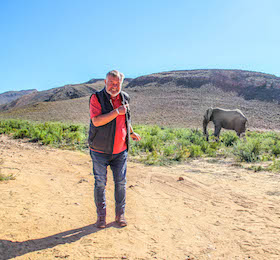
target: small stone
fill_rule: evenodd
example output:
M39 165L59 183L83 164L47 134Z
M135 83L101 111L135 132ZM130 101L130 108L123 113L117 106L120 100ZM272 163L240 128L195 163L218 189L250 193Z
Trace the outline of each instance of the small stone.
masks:
M185 179L183 177L179 177L178 181L183 181Z
M87 180L83 178L77 183L88 182L88 180Z

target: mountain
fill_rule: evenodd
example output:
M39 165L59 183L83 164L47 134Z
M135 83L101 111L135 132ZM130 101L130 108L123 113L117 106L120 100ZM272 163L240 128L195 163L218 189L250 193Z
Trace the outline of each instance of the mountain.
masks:
M0 106L0 111L3 111L11 109L18 108L25 106L30 105L41 102L59 101L78 98L91 95L91 94L96 92L96 90L104 86L104 79L92 79L86 83L78 84L70 84L60 87L44 91L35 91L23 97L21 97L11 102L4 105ZM124 87L132 80L130 79L124 79Z
M192 70L190 71L174 71L157 73L139 77L125 82L124 89L131 97L130 109L132 113L132 120L133 124L145 124L175 127L202 128L202 122L205 111L210 107L219 107L229 109L240 109L248 119L248 125L250 129L280 130L279 78L275 76L263 73L235 70ZM89 123L89 97L91 93L83 92L86 96L70 99L75 96L70 94L66 90L70 91L74 87L77 92L81 88L77 86L93 86L90 84L96 84L92 89L101 90L104 86L104 81L93 80L89 83L74 85L68 85L62 88L50 90L56 94L48 95L39 94L45 97L44 102L29 103L26 101L24 106L20 105L1 112L0 113L0 118L16 118L43 121L58 121L82 123Z
M195 88L200 88L206 85L211 85L226 92L234 92L248 100L256 99L256 100L276 102L280 103L280 78L273 75L257 72L237 70L222 70L215 69L211 70L186 70L157 73L145 76L138 77L128 84L127 88L132 88L136 86L140 86L144 87L148 86L161 87L168 87Z
M29 89L31 90L12 91L5 92L1 94L0 95L0 105L8 103L23 96L33 92L37 90L33 89Z

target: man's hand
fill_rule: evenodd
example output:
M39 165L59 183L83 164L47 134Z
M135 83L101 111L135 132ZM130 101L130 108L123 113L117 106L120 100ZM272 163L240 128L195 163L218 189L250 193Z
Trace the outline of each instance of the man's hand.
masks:
M123 105L119 107L118 106L119 115L125 115L127 111L129 108L129 104L124 104L126 105Z
M142 139L141 138L140 135L134 132L133 131L130 135L130 136L134 141L138 141Z

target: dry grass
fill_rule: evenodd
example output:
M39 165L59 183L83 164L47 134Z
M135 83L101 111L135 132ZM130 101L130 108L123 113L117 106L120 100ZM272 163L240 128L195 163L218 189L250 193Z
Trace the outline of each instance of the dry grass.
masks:
M13 174L7 174L9 175L2 173L2 169L1 167L2 167L1 165L3 165L3 160L1 157L0 160L0 181L14 180L15 179L15 175Z

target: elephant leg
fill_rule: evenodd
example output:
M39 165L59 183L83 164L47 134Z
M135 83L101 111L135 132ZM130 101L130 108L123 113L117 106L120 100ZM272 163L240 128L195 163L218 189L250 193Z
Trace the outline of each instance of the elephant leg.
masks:
M237 129L235 129L235 130L239 138L242 138L240 137L245 136L245 127L241 127Z
M239 139L244 140L246 140L245 133L246 132L240 132L242 133L237 133L237 134L239 138Z
M222 127L219 125L215 125L215 128L214 135L217 139L218 141L219 139L220 132Z

